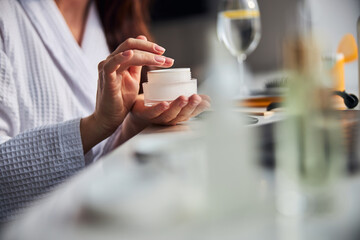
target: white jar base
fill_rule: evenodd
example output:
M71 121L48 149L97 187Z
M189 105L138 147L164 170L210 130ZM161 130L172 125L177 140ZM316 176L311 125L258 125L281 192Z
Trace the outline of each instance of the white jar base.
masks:
M144 97L145 106L152 106L164 101L171 103L174 100L180 96L184 96L189 97L193 95L193 94L197 94L197 79L193 79L189 81L176 82L172 82L164 84L147 83L143 83Z

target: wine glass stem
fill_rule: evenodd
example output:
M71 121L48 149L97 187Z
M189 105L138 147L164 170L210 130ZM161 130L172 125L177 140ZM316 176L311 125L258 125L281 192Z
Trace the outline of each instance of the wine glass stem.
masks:
M245 97L247 94L248 93L247 88L245 82L244 66L244 62L246 57L243 55L239 55L237 58L238 63L239 67L239 73L240 89L239 96L241 97Z

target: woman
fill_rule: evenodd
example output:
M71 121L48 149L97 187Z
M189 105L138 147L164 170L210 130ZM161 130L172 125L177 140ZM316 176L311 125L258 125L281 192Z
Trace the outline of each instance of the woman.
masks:
M210 104L205 96L194 95L189 98L180 97L170 104L164 102L149 108L144 107L142 95L138 95L142 65L166 68L173 66L174 59L163 56L165 49L148 40L149 36L145 23L145 1L138 0L106 1L72 0L41 1L33 0L1 0L0 5L0 180L1 185L0 204L0 220L5 221L11 219L29 202L47 192L53 187L136 134L151 123L172 125L185 120L203 111Z

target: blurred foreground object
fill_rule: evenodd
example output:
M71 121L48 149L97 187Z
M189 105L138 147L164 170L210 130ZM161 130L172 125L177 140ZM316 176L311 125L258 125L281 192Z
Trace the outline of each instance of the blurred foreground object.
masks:
M288 229L280 223L280 239L289 239L289 235L293 239L308 239L309 236L302 236L301 228L305 224L304 218L310 217L315 218L335 214L341 214L341 208L337 189L340 177L344 172L345 158L343 152L343 140L341 136L341 129L333 108L328 102L332 94L331 82L322 66L322 59L318 45L311 34L301 34L289 39L285 44L284 53L286 68L289 72L289 89L285 97L285 109L287 116L286 120L278 125L276 154L277 158L276 178L277 190L277 209L283 221L290 221L294 224Z

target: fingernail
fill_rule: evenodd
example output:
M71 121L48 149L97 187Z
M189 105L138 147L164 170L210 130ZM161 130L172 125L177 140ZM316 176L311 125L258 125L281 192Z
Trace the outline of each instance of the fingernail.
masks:
M199 95L195 94L194 93L191 97L192 99L191 104L192 106L196 106L200 104L202 100L202 99Z
M163 109L166 110L170 107L169 103L167 102L166 101L163 105Z
M172 65L174 63L174 59L170 58L167 57L165 61L165 64L168 65Z
M131 54L131 50L128 50L122 53L122 55L126 57L130 56Z
M165 57L161 56L156 56L154 57L155 61L156 61L160 63L164 63L166 61Z
M155 50L159 52L165 52L166 50L166 49L160 46L155 44Z

